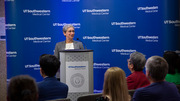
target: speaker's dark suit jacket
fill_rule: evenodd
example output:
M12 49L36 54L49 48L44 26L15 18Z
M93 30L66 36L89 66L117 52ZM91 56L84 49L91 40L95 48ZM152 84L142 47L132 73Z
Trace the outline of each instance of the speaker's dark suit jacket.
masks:
M45 79L37 84L38 85L39 95L39 101L43 101L48 100L62 98L66 98L68 93L68 86L66 84L62 83L59 81L54 77L45 77L47 78L43 78Z

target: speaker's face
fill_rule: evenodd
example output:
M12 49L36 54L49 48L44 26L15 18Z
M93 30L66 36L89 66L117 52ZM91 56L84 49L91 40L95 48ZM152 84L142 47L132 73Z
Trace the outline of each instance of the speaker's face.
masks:
M64 34L66 37L66 39L72 40L74 38L75 32L74 28L73 27L69 27L71 28L68 28L66 32L64 32Z

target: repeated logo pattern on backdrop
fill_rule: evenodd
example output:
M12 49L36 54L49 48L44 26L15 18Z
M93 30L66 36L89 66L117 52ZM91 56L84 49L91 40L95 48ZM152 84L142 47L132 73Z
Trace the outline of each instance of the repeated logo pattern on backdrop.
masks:
M64 41L65 38L62 32L62 27L66 24L72 24L75 28L75 35L74 40L79 39L89 49L94 50L94 92L97 93L102 91L104 77L104 73L109 67L116 66L121 67L125 71L127 76L131 74L127 67L127 60L132 52L138 51L144 53L147 58L153 55L162 55L165 50L180 50L180 15L179 6L180 8L180 0L106 0L27 0L5 0L6 27L7 47L7 63L8 79L15 75L26 74L33 76L37 81L41 81L42 79L39 72L39 56L42 54L53 54L54 52L55 44L60 41Z

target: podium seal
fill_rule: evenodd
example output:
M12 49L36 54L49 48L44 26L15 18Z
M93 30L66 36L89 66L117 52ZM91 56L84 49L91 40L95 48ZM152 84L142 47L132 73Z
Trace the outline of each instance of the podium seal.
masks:
M73 74L70 79L71 85L76 88L80 88L84 83L84 79L85 80L83 75L79 73L75 73L77 74Z

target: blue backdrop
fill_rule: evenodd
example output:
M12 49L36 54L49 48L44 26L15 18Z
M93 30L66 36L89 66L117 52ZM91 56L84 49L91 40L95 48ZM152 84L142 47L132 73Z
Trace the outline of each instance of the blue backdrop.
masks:
M94 93L101 92L103 86L104 74L107 68L114 66L121 67L126 73L127 77L130 73L127 67L127 61L130 53L137 51L141 52L146 55L147 58L153 55L162 55L165 50L180 50L180 10L179 12L180 4L180 0L105 0L5 0L6 28L7 54L7 78L9 79L13 76L21 74L26 74L30 75L36 79L36 81L40 81L43 79L40 75L39 70L39 56L42 54L53 54L54 52L55 44L60 41L64 41L65 38L62 32L62 26L65 24L73 24L75 28L75 36L74 41L78 38L90 49L94 50Z

